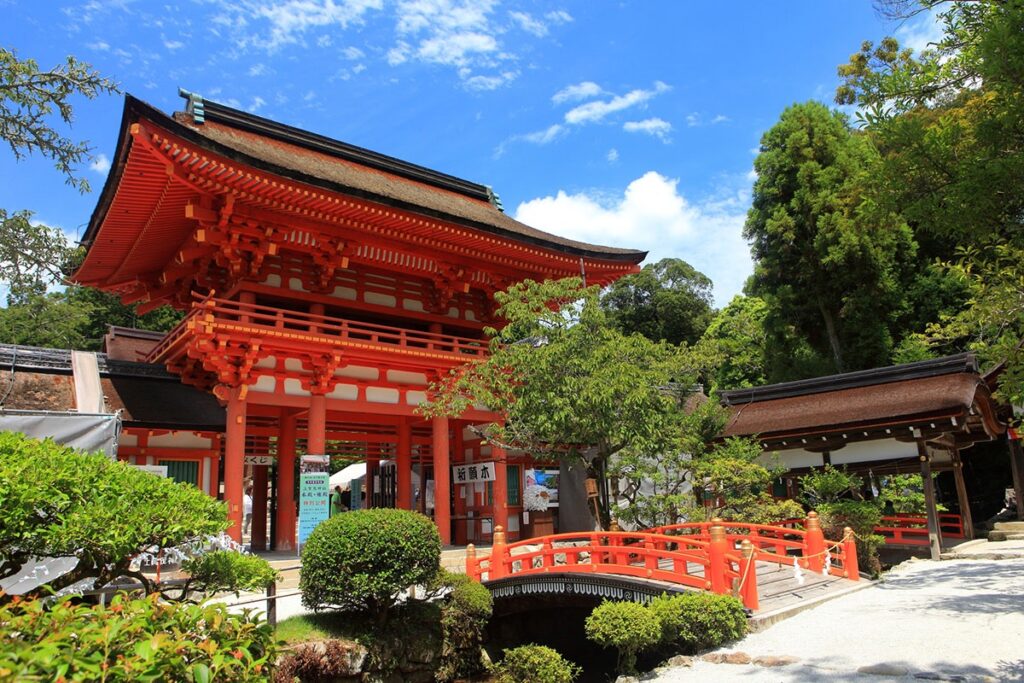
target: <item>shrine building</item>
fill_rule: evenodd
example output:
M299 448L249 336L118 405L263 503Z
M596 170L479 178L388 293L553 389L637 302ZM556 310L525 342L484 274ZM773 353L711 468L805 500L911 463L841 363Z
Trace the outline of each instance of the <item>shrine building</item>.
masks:
M473 408L456 418L422 418L415 409L428 399L428 385L442 374L487 354L485 326L495 326L493 294L521 281L584 275L588 284L604 285L637 270L646 252L586 244L537 230L507 216L490 188L246 113L185 92L186 110L169 116L128 95L111 171L82 242L87 253L72 280L113 293L142 312L167 304L187 313L181 323L163 338L123 331L107 341L107 355L133 374L157 365L212 405L209 422L190 414L193 425L127 423L118 456L144 466L158 453L195 473L197 486L228 501L231 537L241 540L244 481L253 484L253 548L267 548L268 504L276 550L296 547L296 454L348 455L368 462L367 505L428 510L428 497L434 501L434 517L444 544L484 539L499 524L516 536L527 459L482 443L469 426L497 421L502 416ZM453 493L452 465L493 462L493 481ZM151 410L161 394L145 396Z

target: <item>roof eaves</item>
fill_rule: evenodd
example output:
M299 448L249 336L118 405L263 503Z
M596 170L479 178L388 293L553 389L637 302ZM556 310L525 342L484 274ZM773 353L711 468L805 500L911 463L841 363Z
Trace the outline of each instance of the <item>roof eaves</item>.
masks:
M756 387L720 392L719 397L724 405L732 406L854 388L964 372L977 374L979 369L976 357L970 352L955 355L903 364Z

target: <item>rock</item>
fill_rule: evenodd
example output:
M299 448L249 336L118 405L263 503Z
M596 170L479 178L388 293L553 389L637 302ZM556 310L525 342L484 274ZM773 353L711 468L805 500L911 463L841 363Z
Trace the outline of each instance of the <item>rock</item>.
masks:
M753 658L752 663L764 667L777 667L790 665L799 662L800 658L789 656L761 656Z
M703 656L702 659L707 662L719 664L723 663L734 664L747 664L751 663L751 657L743 652L730 652L726 653L711 653Z
M622 675L615 679L615 683L639 683L639 678L632 676L626 676Z
M907 667L896 664L882 663L878 664L863 666L857 669L858 673L870 675L898 677L907 675L909 671Z
M987 538L989 542L1003 542L1008 540L1006 532L1002 531L992 531L988 533Z
M664 662L662 666L675 667L692 667L693 663L693 657L682 655L677 655Z
M958 675L949 675L937 672L920 672L914 674L914 678L919 679L928 680L947 681L962 682L967 680L964 676Z

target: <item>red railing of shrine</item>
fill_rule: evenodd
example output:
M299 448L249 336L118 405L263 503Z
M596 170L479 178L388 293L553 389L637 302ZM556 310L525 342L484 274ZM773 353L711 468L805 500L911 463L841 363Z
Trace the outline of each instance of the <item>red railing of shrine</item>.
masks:
M829 541L824 538L816 514L811 512L803 529L729 522L717 519L710 522L672 525L638 532L606 531L556 534L507 544L503 530L496 529L490 555L478 557L472 544L467 548L466 573L476 581L492 581L511 576L551 573L583 573L619 575L658 581L724 594L733 593L751 610L758 609L756 562L768 562L784 565L797 565L803 569L859 580L855 540L852 530L846 529L843 541Z
M885 537L887 545L929 546L927 516L907 514L894 514L896 515L882 517L880 525L874 528L874 532ZM938 520L940 533L943 538L962 539L966 538L961 515L953 513L938 513Z
M488 351L487 342L482 340L374 324L223 299L208 298L194 303L191 311L147 356L147 362L159 362L174 354L193 332L206 325L220 329L244 331L270 337L300 338L304 341L334 345L370 345L385 350L419 351L448 355L461 361L485 357Z

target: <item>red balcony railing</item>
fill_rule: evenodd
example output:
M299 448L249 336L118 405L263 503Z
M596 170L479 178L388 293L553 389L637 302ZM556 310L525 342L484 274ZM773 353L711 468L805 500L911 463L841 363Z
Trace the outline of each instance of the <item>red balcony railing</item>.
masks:
M288 339L333 347L355 346L384 351L425 352L433 356L448 356L454 361L466 361L487 356L488 344L483 340L405 329L398 327L368 323L223 299L208 298L193 304L193 309L147 356L147 362L163 362L175 356L191 337L200 334L226 333L270 339Z

